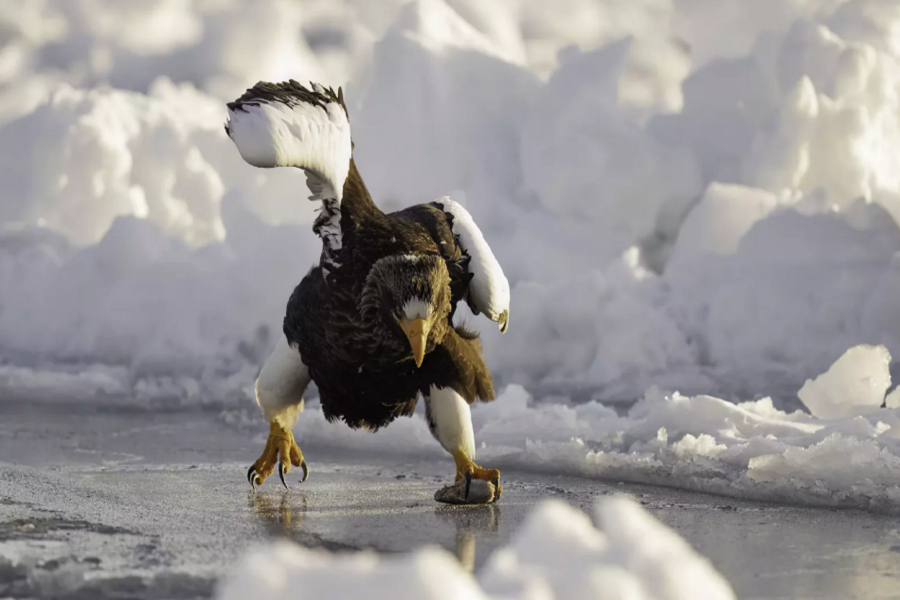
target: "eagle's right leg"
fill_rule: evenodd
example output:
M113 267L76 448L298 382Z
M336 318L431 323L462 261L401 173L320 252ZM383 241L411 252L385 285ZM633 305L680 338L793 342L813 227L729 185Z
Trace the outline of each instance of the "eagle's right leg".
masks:
M256 382L256 400L270 426L270 433L263 453L250 468L247 475L252 486L261 485L274 471L277 465L282 483L287 487L283 476L291 470L291 465L301 467L303 471L303 482L308 478L308 467L301 451L295 441L291 430L304 405L303 396L310 381L309 370L302 361L299 351L289 345L286 338L282 336L271 355L266 361Z
M432 385L426 398L426 417L431 433L454 458L456 465L456 482L465 481L465 487L462 493L462 500L470 502L469 489L472 479L484 480L494 485L494 496L492 501L496 501L502 492L499 470L483 468L474 463L475 453L475 443L470 408L464 397L451 387L444 388Z

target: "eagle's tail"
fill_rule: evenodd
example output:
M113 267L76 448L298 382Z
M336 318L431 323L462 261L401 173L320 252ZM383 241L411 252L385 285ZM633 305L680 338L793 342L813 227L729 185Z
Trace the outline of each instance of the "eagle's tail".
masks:
M308 89L294 80L280 83L259 82L240 97L227 105L229 116L225 129L246 162L254 166L266 168L286 166L302 168L307 174L308 184L316 199L332 198L341 201L344 183L348 175L352 150L349 119L341 88L336 92L313 82Z

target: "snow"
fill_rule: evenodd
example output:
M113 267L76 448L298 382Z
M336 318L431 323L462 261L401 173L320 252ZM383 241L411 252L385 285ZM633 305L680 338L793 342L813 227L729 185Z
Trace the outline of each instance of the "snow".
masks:
M80 401L223 405L238 422L252 406L253 379L276 342L287 297L321 251L302 174L294 169L259 170L244 163L224 132L226 104L259 79L292 79L344 86L358 166L378 204L390 210L448 195L472 214L510 283L512 325L505 336L475 316L502 398L473 412L480 459L502 466L658 483L744 497L896 510L900 393L889 389L900 351L900 93L900 16L894 3L877 0L724 0L712 8L696 0L564 0L564 10L537 2L319 0L209 1L43 0L4 4L0 84L0 391L30 390ZM420 417L399 421L375 437L324 424L312 398L297 427L300 437L368 449L439 452Z
M331 556L327 553L304 549L285 541L273 545L267 549L259 549L248 557L235 574L228 578L217 598L225 600L251 597L262 598L351 598L365 589L368 595L397 598L440 600L485 599L471 577L464 573L451 555L445 551L434 548L423 549L411 555L393 559L381 559L374 553Z
M594 511L597 527L587 515L559 500L545 501L533 511L507 547L496 550L475 580L447 551L430 546L400 557L381 557L369 552L331 555L280 541L251 551L240 566L220 585L218 600L252 597L265 598L351 598L364 589L369 597L411 598L427 600L460 599L541 600L595 598L599 599L670 600L702 598L710 600L731 599L735 596L726 581L678 535L656 520L635 502L622 496L598 501Z
M771 398L736 403L706 395L686 396L652 387L633 407L621 413L597 402L574 404L536 400L524 388L513 384L502 391L493 403L473 407L472 415L479 462L495 468L566 474L611 481L654 484L755 500L900 513L900 408L857 405L855 396L844 399L851 408L849 416L823 418L798 410L787 412L776 407ZM308 405L293 431L299 443L315 447L333 447L400 457L408 453L440 459L447 456L431 438L423 415L398 421L376 435L326 422L316 405ZM857 369L879 369L884 356L861 362ZM222 414L226 422L241 423L244 412ZM880 406L885 397L883 390L876 403ZM832 370L850 370L844 364Z
M775 194L758 188L751 188L734 184L725 184L713 182L708 186L699 202L693 208L678 231L678 239L675 246L677 253L672 257L671 262L684 261L689 264L706 254L726 256L735 254L740 241L756 223L768 216L779 204L779 199Z
M158 223L166 232L192 243L204 243L225 237L218 206L226 187L223 178L225 159L216 157L222 111L215 101L188 87L178 88L166 80L159 80L146 95L114 90L83 90L62 83L55 86L46 101L31 113L5 126L0 133L0 153L7 157L1 169L6 198L0 211L4 223L28 223L50 228L78 244L96 243L108 230L116 215L132 215Z
M891 377L889 371L891 356L888 350L883 346L868 346L860 345L849 349L824 373L813 380L807 380L798 393L799 398L814 416L824 419L845 418L873 412L881 406L885 399L885 393L891 385Z

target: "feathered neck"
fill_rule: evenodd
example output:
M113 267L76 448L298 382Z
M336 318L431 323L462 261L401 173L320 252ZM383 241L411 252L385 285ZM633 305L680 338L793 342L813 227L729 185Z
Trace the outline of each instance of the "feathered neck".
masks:
M358 170L354 160L351 155L348 175L344 183L343 192L343 198L341 204L342 214L346 215L352 218L359 219L374 215L383 216L382 212L374 203L361 175Z
M343 187L341 200L333 199L323 199L319 215L313 223L313 230L323 241L323 248L320 263L325 271L326 279L336 269L342 266L346 257L342 251L347 243L353 243L358 228L387 218L373 202L351 155L348 174Z

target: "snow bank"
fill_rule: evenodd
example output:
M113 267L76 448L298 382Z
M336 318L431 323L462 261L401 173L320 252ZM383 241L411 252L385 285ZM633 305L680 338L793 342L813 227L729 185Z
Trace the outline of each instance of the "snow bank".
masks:
M857 508L900 514L900 409L894 393L884 398L891 376L885 372L887 357L884 348L856 347L841 358L802 395L815 415L798 410L790 412L778 409L770 398L736 403L706 395L688 396L664 393L654 386L625 413L593 401L579 404L535 400L522 386L507 386L495 402L475 406L472 412L479 462L496 468L548 473L561 473L605 480L655 484L743 498L819 506ZM398 421L376 435L326 422L318 406L312 403L295 426L295 437L307 448L327 446L393 455L414 454L438 459L447 457L430 435L422 414ZM247 423L247 412L225 411L222 419L231 424L262 430L254 413Z
M5 158L0 174L7 199L0 210L0 221L44 226L62 233L76 244L96 243L107 231L116 215L131 214L160 224L165 232L194 243L204 243L225 237L218 204L226 188L220 175L225 164L210 164L209 154L219 152L222 107L189 88L178 88L161 79L148 95L124 92L74 89L62 83L46 101L25 117L8 124L0 133L0 152Z
M277 335L288 293L319 255L301 174L288 170L262 171L244 164L222 130L224 103L260 78L311 77L346 86L360 170L382 207L395 208L449 193L475 216L511 281L513 326L506 337L487 327L483 341L499 385L524 385L536 398L515 419L559 418L536 423L528 438L484 421L542 468L661 481L730 493L820 501L826 488L850 505L892 503L893 413L876 407L884 379L862 396L842 384L866 378L844 362L801 395L817 417L795 416L798 390L858 344L880 346L900 357L900 170L900 52L895 33L900 17L892 4L876 0L722 1L713 8L692 0L565 0L565 11L536 2L267 0L250 8L238 0L192 3L152 0L123 4L114 0L44 0L0 10L6 42L0 62L0 387L155 401L247 403L254 376ZM874 477L861 483L851 480L853 455L871 457ZM763 420L773 429L734 434L731 420ZM616 417L590 401L634 403L628 417ZM695 427L666 425L669 413L700 419ZM831 454L840 458L834 476L814 477ZM773 400L732 405L712 398ZM795 433L797 418L816 430ZM489 446L507 465L520 463ZM555 398L584 405L547 404Z
M900 182L891 166L898 141L897 57L888 30L866 3L756 11L736 4L700 16L690 3L571 3L571 13L546 13L535 4L417 1L379 13L368 4L271 1L248 17L241 2L194 5L153 1L129 8L78 1L46 0L46 11L11 13L12 29L32 68L33 93L2 89L17 100L0 119L1 182L8 198L0 208L0 225L15 234L19 250L4 260L7 277L0 286L0 349L18 367L60 361L144 364L146 337L163 367L166 352L174 375L195 377L198 363L250 364L235 349L254 342L261 327L277 332L285 291L316 258L314 237L300 228L291 244L278 249L270 229L243 221L246 210L270 225L307 224L313 215L296 173L254 170L242 163L221 130L223 102L260 77L275 77L286 61L325 79L316 61L357 77L348 88L358 162L376 198L390 209L449 193L473 212L512 281L517 324L505 340L488 330L484 340L499 380L581 397L633 401L650 386L744 397L773 394L780 403L856 343L880 344L900 353L891 258L900 247L900 232L888 214L900 214ZM697 63L693 72L667 63L673 48L652 40L671 33L695 44L700 23L734 29L751 22L771 32ZM130 286L85 265L99 252L140 256L156 280L129 270ZM164 254L127 233L109 242L115 218L130 215L159 226ZM36 269L31 257L46 254L45 242L19 230L34 226L52 229L74 246ZM107 326L111 299L144 323ZM72 301L75 289L57 280L78 280L94 300ZM152 36L158 23L175 19L180 27ZM139 304L152 304L145 319L130 312ZM146 81L122 82L119 73L140 74ZM101 80L136 92L93 86ZM189 294L181 289L185 276L195 282ZM678 101L662 99L674 85Z
M843 376L848 396L826 398L836 403L827 407L846 413L814 416L800 410L789 412L777 408L771 398L735 403L707 395L685 396L652 388L628 411L618 411L595 401L572 405L561 398L538 401L522 387L514 384L502 391L497 401L472 408L479 462L498 468L547 473L562 473L604 480L655 484L729 496L767 501L900 513L900 403L895 392L884 396L884 350L858 347L849 353L851 361L841 358L823 377ZM448 458L429 432L422 414L399 420L376 434L351 430L342 424L326 422L317 404L311 402L293 430L304 448L330 447L401 457L408 454L439 460ZM222 419L230 425L259 432L258 444L266 440L258 414L251 409L223 411ZM867 387L864 405L854 387L870 375L881 383Z
M4 16L13 44L6 51L6 69L0 69L0 81L46 72L73 85L88 87L103 83L145 92L157 77L165 76L180 82L189 82L225 96L233 94L254 77L321 77L319 60L309 45L319 30L330 25L303 18L306 6L283 0L265 0L252 8L237 0L195 3L166 0L147 0L137 3L121 3L114 0L44 0L16 10L10 4ZM329 56L328 66L342 77L349 77L355 58L350 47L345 47L340 61ZM304 36L303 24L309 28L309 37Z
M430 546L405 556L384 558L372 553L337 555L306 549L281 541L252 551L234 573L224 579L216 596L221 600L244 598L355 598L363 589L368 596L417 599L485 599L624 598L655 600L704 598L710 600L735 598L727 582L680 537L645 512L639 505L623 497L599 501L595 509L596 529L588 516L560 501L546 501L535 509L508 546L495 552L475 581L448 552Z

